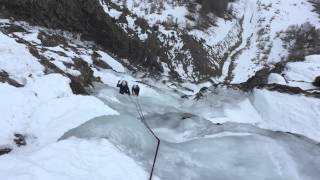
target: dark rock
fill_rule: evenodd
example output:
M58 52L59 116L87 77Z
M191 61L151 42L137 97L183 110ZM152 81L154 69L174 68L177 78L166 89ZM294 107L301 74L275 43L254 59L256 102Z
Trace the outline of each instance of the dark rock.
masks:
M320 87L320 76L319 76L317 77L316 77L313 83L314 86L319 87Z
M79 95L79 94L83 95L87 95L89 94L87 90L86 90L84 86L88 85L92 86L93 76L93 71L89 68L87 63L85 62L86 61L74 59L75 64L66 64L64 65L72 66L76 67L81 72L83 72L80 77L75 77L70 74L65 73L65 72L60 69L44 56L40 55L37 49L33 47L29 47L29 50L31 54L39 59L40 59L40 63L45 67L45 73L49 74L50 73L58 73L63 75L67 77L71 80L70 85L70 87L73 93ZM78 62L81 61L83 62Z
M285 61L281 61L283 62L276 63L275 66L270 72L271 73L281 74L285 69L287 62Z
M51 47L55 47L59 45L67 45L67 43L66 43L64 38L60 36L54 34L50 35L47 34L43 32L41 32L38 34L38 38L41 42L43 46Z
M7 72L3 71L0 71L0 82L4 83L6 82L11 85L17 87L22 87L24 86L13 79L10 78Z
M7 148L0 148L0 156L6 154L10 153L12 150L13 149Z
M194 117L194 115L189 113L183 113L181 118L182 120L189 119L189 118Z
M11 25L5 28L6 33L23 32L27 32L23 27L16 25L11 24Z
M74 78L71 78L70 86L73 93L79 95L89 95L88 91L84 88L81 82L78 82L80 81Z
M93 70L90 68L88 63L82 59L78 58L74 58L73 61L74 62L73 66L76 70L80 71L81 74L82 75L76 78L80 78L81 81L85 87L87 87L92 86L92 82L95 81L94 75L93 74Z
M188 98L192 96L189 95L182 95L181 98L184 99L190 99Z
M204 93L205 92L208 90L208 87L202 87L200 90L200 92Z
M108 64L100 59L93 59L93 64L98 67L104 69L112 69Z
M266 89L270 91L277 91L277 92L289 94L294 95L302 95L310 97L319 98L320 98L320 93L318 92L309 92L302 89L298 87L293 87L284 85L274 84L263 84L256 87L259 89Z
M268 83L268 78L270 73L270 69L268 68L264 68L264 69L257 71L254 76L250 78L245 82L240 84L241 85L240 88L245 91L249 91L253 89L258 86L263 85Z
M19 146L23 146L27 145L25 138L25 136L21 134L14 134L15 137L14 142Z
M92 55L93 64L98 67L104 69L112 69L108 64L100 59L101 58L100 54L99 54L96 52L95 51Z

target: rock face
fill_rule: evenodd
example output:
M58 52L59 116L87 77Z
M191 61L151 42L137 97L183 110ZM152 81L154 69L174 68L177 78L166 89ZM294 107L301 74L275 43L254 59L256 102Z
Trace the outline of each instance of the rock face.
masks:
M112 0L70 0L66 1L56 0L0 0L1 16L26 21L32 24L54 29L60 29L81 34L84 39L94 41L106 50L120 59L127 60L132 69L143 70L151 75L156 76L166 71L166 75L174 79L187 79L192 81L196 81L208 78L214 75L221 73L219 67L214 62L218 55L214 55L213 49L202 43L203 39L192 37L186 29L177 27L173 19L161 23L157 25L151 24L144 19L138 16L125 7L121 7ZM173 0L172 3L187 7L191 12L192 6L202 6L196 2L178 1ZM116 18L106 12L106 7L121 12L120 16ZM214 26L214 18L207 17L205 22L210 26ZM55 45L47 38L45 43L49 46ZM159 26L165 28L164 32L159 30ZM145 34L146 38L141 39L141 33ZM139 33L135 32L136 29L142 29ZM227 3L227 0L221 0ZM102 4L106 5L105 8Z
M98 0L70 0L66 1L56 0L0 0L1 15L7 18L12 17L19 20L23 20L33 24L55 29L60 29L69 31L79 33L87 40L91 40L97 43L113 54L117 55L119 58L128 59L134 64L147 66L141 60L146 60L158 70L159 70L158 64L154 63L156 59L152 53L144 48L145 44L138 39L131 37L115 24L113 19L105 13Z
M194 82L201 82L210 79L220 83L243 83L249 79L254 83L252 78L255 73L267 67L272 68L275 63L283 62L289 59L302 59L303 56L320 52L319 44L320 34L318 27L317 14L310 11L319 10L319 5L317 1L313 2L314 9L308 0L301 4L299 0L277 2L272 0L268 1L194 0L159 0L155 1L137 0L133 1L119 0L0 0L0 17L26 21L33 25L69 31L82 37L86 40L92 41L109 54L123 63L131 70L138 70L149 76L158 77L162 75L175 80L186 80ZM64 42L57 41L58 37L47 37L40 35L39 38L45 46L53 47ZM285 16L290 19L297 19L297 11L302 11L306 12L299 23L295 26L281 18ZM103 68L109 68L103 63L95 58L94 64Z

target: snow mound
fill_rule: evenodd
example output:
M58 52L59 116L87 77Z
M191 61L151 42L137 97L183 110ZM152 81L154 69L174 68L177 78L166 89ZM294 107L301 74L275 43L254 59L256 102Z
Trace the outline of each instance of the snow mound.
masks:
M88 139L93 138L106 138L120 149L125 153L126 153L143 164L145 168L150 172L151 168L157 142L157 141L144 125L137 119L133 117L126 115L122 115L120 116L102 116L91 120L87 122L76 128L72 129L64 134L60 139L63 140L71 137L75 137Z
M284 94L277 92L273 92L265 90L260 90L256 89L251 99L253 105L259 113L263 120L261 126L266 128L271 129L277 130L285 132L290 132L304 135L315 140L320 141L320 123L319 119L320 115L320 100L316 98L306 97L302 95L294 95Z
M147 179L148 173L141 169L141 167L129 157L125 155L109 142L107 140L101 139L84 140L73 138L52 144L51 144L31 154L20 152L14 152L8 155L1 156L0 167L0 175L1 179L10 180L57 180L87 180L91 179L98 180L106 179L115 180L127 180L129 176L133 180L138 180Z
M268 83L273 84L273 83L276 84L287 85L285 78L280 75L281 74L272 73L269 75L268 82Z
M0 134L0 145L12 144L13 134L18 133L27 135L28 141L32 142L38 145L43 145L54 142L66 131L79 125L95 117L103 115L114 115L118 113L104 104L96 98L88 96L76 96L71 93L70 87L68 84L69 80L61 75L56 74L52 74L36 78L32 78L28 79L26 86L22 88L16 88L6 84L0 84L0 112L1 116L0 126L3 128Z
M32 78L28 79L28 81L25 87L29 89L35 93L38 98L44 101L46 101L51 99L67 97L72 96L72 92L69 85L70 81L70 80L66 78L59 74L50 74L48 75L36 78Z

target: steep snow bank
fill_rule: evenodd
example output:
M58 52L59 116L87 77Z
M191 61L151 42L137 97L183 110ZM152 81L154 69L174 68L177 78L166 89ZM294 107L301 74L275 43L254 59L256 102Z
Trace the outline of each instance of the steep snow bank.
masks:
M293 87L298 87L305 90L309 90L316 89L316 87L312 84L316 77L320 75L320 55L309 55L311 56L306 56L304 61L292 62L287 63L282 73L280 74L272 73L269 75L269 79L268 83L272 83L285 85Z
M320 141L320 123L319 119L320 115L320 100L316 98L311 98L303 96L295 95L284 94L277 92L272 92L265 90L259 90L255 90L252 98L252 102L254 106L259 113L263 121L261 127L287 132L295 133L304 135L315 140Z
M132 180L140 180L147 179L148 173L144 171L129 157L125 155L108 141L104 139L81 140L81 139L72 138L70 139L51 144L41 149L31 153L27 153L22 150L0 157L0 175L1 179L10 180L62 180L87 180L91 179L98 180L106 179L115 180L127 180L128 178Z

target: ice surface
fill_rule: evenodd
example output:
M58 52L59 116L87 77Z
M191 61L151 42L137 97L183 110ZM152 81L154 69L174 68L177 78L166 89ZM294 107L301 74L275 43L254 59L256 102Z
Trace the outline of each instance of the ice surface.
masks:
M33 179L98 179L127 179L140 180L148 178L156 146L156 140L140 120L137 109L137 105L141 106L146 122L162 140L155 172L156 178L175 180L238 179L311 180L320 178L320 154L319 150L320 132L319 114L320 110L319 99L302 96L284 94L265 90L255 90L251 94L225 88L210 88L210 93L206 94L199 100L193 100L194 96L185 99L179 98L184 92L193 95L205 84L196 85L186 83L182 86L195 90L193 92L172 84L163 84L150 80L131 76L124 66L106 53L99 51L103 60L111 66L112 70L94 70L94 75L99 76L105 85L97 86L93 93L97 98L90 96L77 96L72 94L67 77L56 74L43 74L44 69L37 59L32 56L24 45L19 44L10 37L0 33L0 52L3 57L0 61L0 69L9 73L10 77L26 85L21 88L16 88L4 83L0 83L0 107L1 121L0 144L13 148L12 153L0 157L0 179ZM282 1L273 5L271 13L282 7L289 11L287 15L280 13L273 22L271 35L293 23L289 19L299 16L299 24L309 19L313 21L314 13L306 13L302 16L298 12L304 10L309 12L311 6L292 2ZM289 63L285 76L288 80L311 81L319 71L318 64L319 56L309 56L304 63ZM257 14L254 1L240 1L247 6L247 16L244 21L245 30L242 36L244 41L238 49L245 48L247 39L252 35L255 24L251 20L258 20L261 14ZM235 80L239 82L243 81L256 70L250 61L256 44L252 43L252 50L244 53L239 57L241 65L237 66ZM79 56L58 46L46 50L43 55L57 59L52 62L66 72L76 75L80 72L66 67L62 62L70 62L71 58L65 58L51 51L61 51L72 57ZM121 79L128 80L129 85L139 84L141 92L140 98L119 95L116 84ZM163 15L172 14L177 17L180 25L184 23L186 10L184 6L175 8L167 8ZM14 132L26 135L28 146L17 148L12 141ZM226 36L227 31L222 33L221 30L233 29L232 22L226 22L219 19L218 23L220 27L217 32L222 36ZM274 39L274 47L268 60L277 60L281 49L278 41ZM33 43L39 43L36 31L29 34L15 34ZM80 55L91 65L91 50L85 50ZM112 9L107 9L111 16L117 18L121 13ZM151 22L164 17L155 14L147 20ZM284 84L280 77L276 75L269 80ZM213 37L206 43L216 43L220 38ZM127 17L129 26L133 26L134 19ZM273 19L272 14L264 14L268 18ZM172 31L165 31L159 27L162 32L170 34ZM179 41L175 46L184 46ZM207 34L196 34L201 38ZM264 0L264 4L272 1ZM289 84L296 83L302 83L290 81ZM318 22L311 23L318 26ZM181 10L178 14L175 10Z
M60 140L66 139L70 137L87 138L85 139L96 138L103 138L107 139L124 152L132 157L137 160L144 165L145 169L150 172L151 170L153 160L156 149L157 141L155 137L148 130L139 119L126 115L122 115L118 116L104 116L93 119L76 128L69 131L62 136Z
M162 179L178 180L182 179L193 180L221 179L222 180L244 179L297 180L316 180L320 175L320 147L317 142L299 134L303 134L318 140L318 136L313 136L319 128L310 121L315 117L311 114L304 114L305 126L295 126L295 119L287 119L286 122L280 121L278 117L283 117L280 111L274 111L272 122L279 121L279 127L265 127L271 130L258 128L270 123L260 112L259 105L253 102L260 102L268 110L273 107L270 103L280 101L290 96L305 105L311 105L319 101L312 98L305 101L300 101L302 97L257 90L254 94L247 94L234 90L217 88L199 101L191 100L180 101L177 97L168 92L157 91L154 97L142 96L138 100L142 107L147 123L161 139L160 149L155 169L155 175ZM138 114L135 110L135 100L128 96L118 95L116 89L109 86L102 86L97 94L106 104L119 112L122 116L107 116L96 118L66 133L62 138L75 136L82 138L106 138L116 146L142 165L146 171L150 170L151 160L156 146L155 140L138 118ZM266 103L260 99L253 100L252 97L257 97L258 92L271 101ZM301 130L308 125L316 126L309 133ZM224 124L216 124L222 119L217 114L224 116ZM288 108L294 108L296 103L292 103ZM286 133L286 131L297 132L298 134ZM283 126L292 122L292 126ZM202 110L206 105L209 109ZM306 111L304 112L313 112L314 110ZM212 117L207 121L206 117Z
M193 180L204 179L256 179L293 180L297 179L316 180L320 175L320 152L318 143L308 138L320 141L319 131L320 127L317 120L319 109L319 99L278 93L265 90L256 90L252 93L246 93L221 87L209 89L200 100L180 98L180 94L165 85L151 81L147 83L128 75L107 70L99 72L105 75L103 79L105 85L96 85L94 93L101 101L93 97L76 96L71 94L68 78L55 74L27 79L25 88L15 88L6 84L0 84L0 96L8 102L0 104L3 116L6 120L1 122L1 126L5 127L0 139L2 144L10 143L13 132L21 132L28 135L27 141L32 144L25 148L14 149L13 153L1 157L0 167L4 167L5 172L0 172L0 176L9 179L39 179L44 178L75 179L91 177L98 179L108 178L113 179L125 179L124 175L129 174L134 179L146 179L149 174L156 146L156 140L140 120L137 109L137 104L141 106L146 122L161 139L160 149L155 171L156 178L173 180L188 179ZM130 86L137 83L141 88L141 96L137 98L119 94L115 84L120 79L128 79ZM14 167L18 167L17 174L10 173ZM54 87L47 90L46 85ZM65 163L65 166L53 166ZM93 169L98 173L92 173ZM64 175L68 171L70 175ZM179 91L179 87L174 88ZM108 152L113 155L108 156ZM60 138L59 142L55 141Z
M303 179L312 179L316 180L320 174L320 147L316 142L304 137L286 133L264 130L251 125L235 123L227 123L222 125L218 125L197 116L190 116L190 114L170 113L163 115L151 115L146 117L147 123L154 129L156 133L162 140L156 165L155 174L162 179L178 180L182 179L195 180L201 179L205 180L214 179L261 179L288 180ZM116 145L120 149L140 163L144 164L146 171L150 165L156 145L154 140L151 135L139 120L128 116L109 116L96 118L70 131L63 136L62 139L74 136L82 138L105 138Z
M270 92L266 90L255 90L253 95L251 98L253 104L263 120L261 124L261 127L287 132L291 132L301 134L318 141L320 141L320 123L319 119L320 115L320 100L317 98L306 97L301 95L292 96L294 95L283 94L278 92Z

